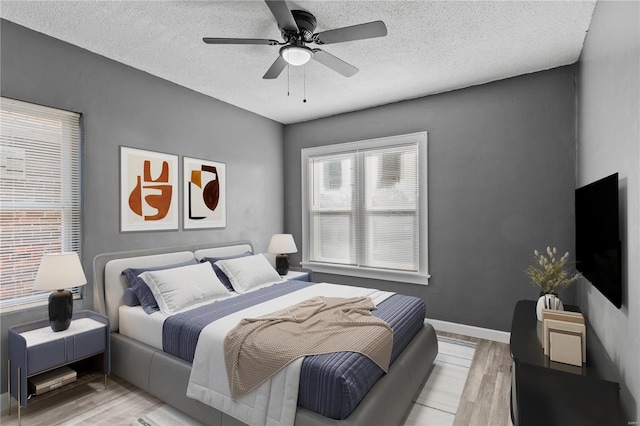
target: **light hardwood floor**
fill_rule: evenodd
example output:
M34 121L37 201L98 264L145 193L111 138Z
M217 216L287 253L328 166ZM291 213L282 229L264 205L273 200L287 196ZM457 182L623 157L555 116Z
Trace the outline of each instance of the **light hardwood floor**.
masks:
M109 377L108 386L105 390L101 374L83 378L74 384L53 392L28 405L22 412L22 426L83 425L105 425L113 426L128 425L138 417L163 405L162 401L142 391L116 376ZM454 425L487 426L510 425L509 406L509 391L511 382L509 345L461 335L439 332L442 335L475 342L477 345L475 354L456 414ZM18 425L16 412L14 408L10 417L5 409L0 418L0 424L8 426Z
M27 408L22 410L22 426L85 425L108 425L113 426L128 425L141 415L151 411L163 405L163 402L118 377L113 375L108 378L108 387L104 388L103 375L84 375L79 378L77 382L39 397L34 403L28 402ZM14 426L18 424L16 407L9 417L6 409L0 418L0 425L5 426Z
M462 340L474 341L477 345L474 356L456 414L454 425L461 426L465 425L482 426L487 425L494 426L511 425L510 412L511 362L509 344L502 343L449 333L439 332L437 333Z

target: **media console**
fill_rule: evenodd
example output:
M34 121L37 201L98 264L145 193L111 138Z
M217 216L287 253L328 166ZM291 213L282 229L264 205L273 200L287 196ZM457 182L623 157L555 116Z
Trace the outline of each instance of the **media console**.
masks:
M535 301L523 300L517 303L514 311L511 330L510 346L512 363L511 416L514 426L543 425L578 425L583 426L622 425L623 421L619 397L619 383L603 379L589 361L589 352L587 348L587 362L580 367L551 361L542 350L540 324L536 319ZM576 306L564 306L567 311L580 311Z

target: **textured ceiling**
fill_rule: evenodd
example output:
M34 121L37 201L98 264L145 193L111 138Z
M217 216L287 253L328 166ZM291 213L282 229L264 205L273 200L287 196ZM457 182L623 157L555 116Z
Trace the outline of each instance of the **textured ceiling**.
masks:
M360 69L354 77L346 78L314 61L303 67L292 67L275 80L262 80L263 75L278 55L279 46L205 45L201 37L236 37L281 39L275 20L263 1L7 1L0 2L0 17L11 21L282 123L289 124L465 87L573 63L578 60L596 1L288 1L290 9L304 9L314 14L318 21L316 32L382 19L388 27L387 37L322 46L325 50Z

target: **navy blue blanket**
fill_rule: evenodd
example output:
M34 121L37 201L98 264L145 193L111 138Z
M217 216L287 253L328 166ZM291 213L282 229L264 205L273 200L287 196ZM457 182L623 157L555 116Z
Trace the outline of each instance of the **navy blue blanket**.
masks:
M304 357L300 378L298 405L327 417L335 419L345 419L357 406L374 384L385 372L369 358L358 353L347 352L326 354ZM418 298L396 294L380 303L372 314L388 323L393 331L393 344L391 358L391 364L423 326L426 309L424 301Z
M362 354L350 352L340 352L305 357L300 374L298 405L327 417L338 419L344 419L354 410L369 390L384 373L378 365ZM316 283L296 281L288 281L286 285L275 285L172 316L165 320L163 328L163 350L188 362L193 362L197 342L200 332L210 323L225 316L280 296L309 286ZM381 302L371 314L388 323L393 331L392 363L421 328L425 317L425 302L418 298L396 294Z

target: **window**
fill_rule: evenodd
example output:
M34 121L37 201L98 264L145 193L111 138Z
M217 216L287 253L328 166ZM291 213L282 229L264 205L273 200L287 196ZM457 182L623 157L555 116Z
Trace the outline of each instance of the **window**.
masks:
M425 284L428 278L427 251L427 132L413 134L306 149L302 149L303 202L303 265L315 271Z
M48 299L49 292L33 291L32 286L43 254L75 251L79 253L81 240L80 229L80 118L79 114L22 102L2 97L0 101L0 250L0 308L14 307ZM79 289L71 289L77 294Z

